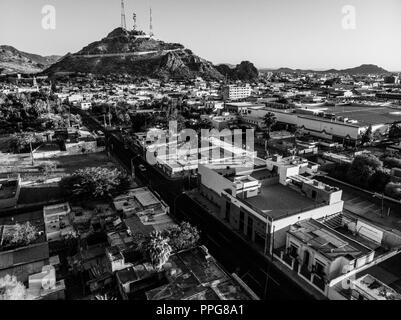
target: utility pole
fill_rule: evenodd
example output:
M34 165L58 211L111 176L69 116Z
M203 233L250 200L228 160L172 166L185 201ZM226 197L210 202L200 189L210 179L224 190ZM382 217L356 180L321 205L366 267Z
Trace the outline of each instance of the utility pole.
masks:
M33 150L32 146L32 142L31 138L29 142L30 148L31 164L33 167L34 165L34 163Z

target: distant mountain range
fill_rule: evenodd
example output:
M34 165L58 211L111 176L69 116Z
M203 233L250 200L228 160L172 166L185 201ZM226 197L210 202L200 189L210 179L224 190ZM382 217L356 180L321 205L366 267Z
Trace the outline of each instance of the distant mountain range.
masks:
M42 56L35 54L28 53L20 51L15 48L11 46L1 45L0 48L0 74L27 73L37 73L42 71L57 61L62 57L58 56Z
M364 64L358 67L339 70L334 69L324 70L307 70L286 68L272 69L257 69L250 61L244 61L237 65L227 64L214 65L210 62L201 58L179 43L167 43L150 37L141 31L130 31L118 28L111 32L104 38L88 45L75 54L68 54L63 57L57 56L41 56L20 51L10 46L0 46L0 74L27 73L40 73L51 75L74 73L113 74L127 74L142 77L149 77L165 79L187 79L199 76L207 80L221 80L225 79L251 81L258 77L259 72L313 73L331 73L357 75L370 74L389 74L390 72L376 65L370 64Z
M268 69L260 69L259 72L274 72L295 73L334 73L343 74L356 75L379 74L377 75L383 74L387 74L392 73L376 65L370 64L363 64L357 67L339 70L335 69L323 70L291 69L291 68Z

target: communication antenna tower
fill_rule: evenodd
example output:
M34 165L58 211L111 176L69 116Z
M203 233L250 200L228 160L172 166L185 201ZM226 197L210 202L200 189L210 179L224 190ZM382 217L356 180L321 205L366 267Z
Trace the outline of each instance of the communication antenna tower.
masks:
M126 24L125 7L124 0L121 0L121 28L125 30L126 30Z
M153 37L154 33L153 32L153 28L152 13L152 9L150 6L150 31L149 33L150 37Z

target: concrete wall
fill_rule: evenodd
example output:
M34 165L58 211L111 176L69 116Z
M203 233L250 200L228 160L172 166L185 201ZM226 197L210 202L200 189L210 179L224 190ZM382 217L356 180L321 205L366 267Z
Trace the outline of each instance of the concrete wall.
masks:
M0 209L11 208L16 206L19 198L21 187L21 180L19 176L18 175L16 190L15 194L12 198L0 199Z
M201 181L203 185L204 185L208 188L214 191L219 195L221 195L221 192L225 189L232 189L232 182L227 179L223 176L218 174L216 171L212 170L205 166L201 164L198 167L198 173L201 177Z
M343 208L343 201L338 202L331 205L322 206L297 214L282 218L273 222L273 227L274 225L276 232L284 228L301 221L313 218L314 219L318 219L323 217L332 215L333 214L342 212Z
M333 135L342 137L346 137L347 135L352 139L357 139L360 130L358 126L352 125L346 123L330 121L321 119L316 119L300 116L298 116L298 126L300 127L304 126L306 130L311 130L312 136L316 132L324 132L329 135Z

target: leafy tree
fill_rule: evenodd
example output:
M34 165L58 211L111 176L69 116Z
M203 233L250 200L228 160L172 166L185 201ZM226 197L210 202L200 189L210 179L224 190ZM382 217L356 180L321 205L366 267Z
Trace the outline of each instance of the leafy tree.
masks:
M378 192L383 192L385 188L385 186L389 183L391 178L390 174L389 174L382 169L380 169L376 171L370 177L368 181L368 184L370 188L371 189Z
M63 114L67 111L57 103L59 101L57 97L51 94L46 94L42 92L37 93L24 93L16 95L2 95L0 99L0 133L14 133L20 131L20 130L40 132L46 130L55 123L57 124L60 119L59 117L63 118ZM57 116L57 119L49 119L47 118L53 116Z
M173 251L179 251L192 248L196 246L200 238L200 234L197 228L193 226L187 222L182 222L179 226L175 226L171 227L165 232L165 236L169 238L169 243Z
M370 124L369 126L362 135L361 138L361 145L370 144L373 140L373 134L372 127Z
M395 140L400 139L401 137L401 124L397 122L395 122L390 126L389 133L389 138Z
M12 135L10 142L10 147L13 151L18 153L29 150L32 152L32 147L42 142L43 142L43 137L40 135L30 132L23 132L25 133L21 133Z
M39 170L47 177L52 174L57 167L57 163L55 162L45 162L41 164L40 163Z
M153 231L149 236L145 245L145 251L152 263L156 270L160 270L163 266L169 259L172 249L169 243L169 238L165 236L158 231Z
M34 241L39 237L39 233L37 228L29 223L31 222L27 222L24 224L15 224L13 232L6 233L3 237L3 245L8 246L6 245L15 246L24 246L28 245Z
M97 167L87 168L78 170L71 176L63 178L60 182L60 187L68 196L86 196L96 198L100 198L110 196L114 192L126 188L128 184L128 177L117 169L113 169Z
M0 300L26 300L28 299L28 295L25 287L21 282L17 281L17 280L16 276L13 276L7 275L2 278L0 278Z
M352 163L347 172L348 180L352 183L363 188L369 187L369 180L372 175L377 171L382 168L382 162L375 156L371 154L363 154L355 157Z

